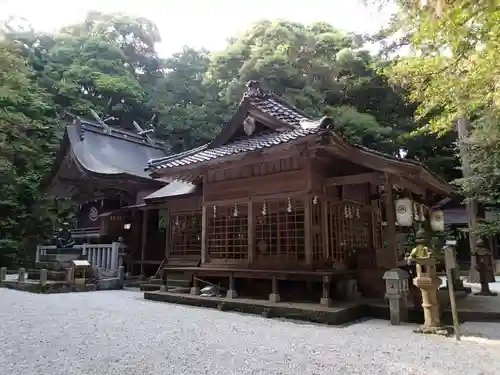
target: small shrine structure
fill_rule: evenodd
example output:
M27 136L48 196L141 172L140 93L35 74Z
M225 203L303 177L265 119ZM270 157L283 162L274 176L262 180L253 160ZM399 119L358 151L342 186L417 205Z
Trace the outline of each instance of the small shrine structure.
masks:
M144 129L134 122L135 132L108 125L106 120L93 113L95 120L84 119L67 112L62 120L67 123L64 129L64 134L50 173L42 180L41 187L48 195L60 199L70 199L77 203L76 224L69 232L76 243L74 247L90 260L93 267L98 266L106 269L112 267L116 269L123 260L111 259L117 257L118 251L111 246L113 242L121 246L121 257L129 258L129 271L133 271L133 265L140 260L140 252L136 249L141 240L141 233L145 227L143 218L149 213L142 198L166 185L165 181L151 178L145 167L149 160L166 156L171 152L167 144L151 137L152 127ZM54 250L55 246L39 246L37 258ZM165 235L160 239L165 247ZM124 250L126 244L132 245ZM163 258L164 251L159 256Z

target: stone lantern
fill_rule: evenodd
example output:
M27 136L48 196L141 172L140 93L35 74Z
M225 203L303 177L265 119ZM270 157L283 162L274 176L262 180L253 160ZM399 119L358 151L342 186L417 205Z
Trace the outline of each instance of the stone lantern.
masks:
M472 253L476 258L476 268L479 273L481 288L480 292L474 294L476 295L491 296L496 296L498 293L492 292L489 288L489 282L493 276L493 267L491 261L491 254L489 250L485 247L482 239L479 236L476 242L476 249L474 253Z
M383 278L386 282L386 292L385 297L389 300L390 319L392 325L399 325L403 321L408 321L408 311L407 300L409 289L409 275L406 271L396 268L385 272Z
M414 285L421 290L422 298L422 307L424 311L424 322L422 329L426 331L432 330L440 326L440 322L439 303L437 297L437 290L442 281L437 277L436 268L436 261L432 254L431 250L426 245L424 230L418 230L416 237L416 246L408 257L416 263L416 276L413 281Z

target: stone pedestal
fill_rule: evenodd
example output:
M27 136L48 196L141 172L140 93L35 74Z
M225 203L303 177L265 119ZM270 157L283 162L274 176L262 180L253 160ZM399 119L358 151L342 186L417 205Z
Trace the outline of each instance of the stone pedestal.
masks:
M25 268L20 268L18 271L18 282L20 282L21 283L26 281L26 272Z
M117 272L117 277L119 280L120 286L123 287L125 283L125 275L124 268L123 266L119 266Z
M435 328L440 328L440 320L439 303L437 297L437 290L441 283L441 279L437 278L435 266L436 262L434 258L428 258L426 259L416 259L417 265L416 270L417 276L413 281L415 286L416 286L421 290L422 298L422 307L424 311L424 323L422 327L423 331L429 331Z
M331 304L330 293L330 289L331 277L327 275L325 275L324 277L323 275L322 286L322 296L320 300L320 305L326 306L330 306Z
M407 295L401 295L400 297L394 296L387 296L389 303L390 321L392 325L398 325L402 322L408 322L408 316Z
M48 276L48 272L47 269L41 269L40 272L39 284L42 286L45 286L47 283Z
M275 303L280 302L280 295L275 293L271 293L270 295L269 293L269 300L270 302L274 302Z
M226 298L231 299L237 298L237 293L235 289L235 283L234 276L231 274L230 273L229 280L229 288L226 295Z
M273 277L272 280L272 292L269 296L269 301L274 302L280 302L279 287L278 283L278 279L275 277Z
M332 302L332 300L328 297L322 297L320 300L320 305L325 306L331 306Z
M236 290L232 289L230 289L227 291L226 298L228 299L232 299L237 298L237 294Z
M198 295L200 294L199 281L195 274L193 277L193 284L190 290L190 294L193 295Z
M7 272L7 268L5 267L1 267L0 270L0 282L2 282L6 280Z

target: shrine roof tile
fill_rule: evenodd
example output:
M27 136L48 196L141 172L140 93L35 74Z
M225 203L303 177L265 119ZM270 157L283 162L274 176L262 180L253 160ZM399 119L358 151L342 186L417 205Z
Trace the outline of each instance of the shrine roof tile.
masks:
M320 126L307 128L300 128L288 131L276 132L264 134L252 137L245 138L213 149L206 148L196 153L182 157L165 159L153 160L149 161L149 168L155 170L155 169L172 168L184 166L203 162L240 153L249 152L271 147L289 142L319 132Z

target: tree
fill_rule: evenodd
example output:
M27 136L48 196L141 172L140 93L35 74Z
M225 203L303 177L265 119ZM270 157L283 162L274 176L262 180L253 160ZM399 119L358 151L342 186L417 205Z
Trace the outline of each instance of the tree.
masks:
M159 78L163 77L162 62L155 50L155 45L160 39L156 26L148 20L119 14L104 14L97 12L90 12L83 23L64 27L57 34L37 33L32 30L25 31L12 28L7 29L6 37L17 45L21 53L29 62L37 73L36 77L39 84L48 92L53 95L53 99L59 110L68 109L77 114L88 116L91 108L98 113L106 113L120 119L115 123L131 125L132 120L144 121L152 116L151 109L144 106L148 94Z
M29 79L32 73L21 57L17 56L6 42L0 42L0 123L0 265L12 265L27 258L39 238L50 231L52 224L51 220L43 220L49 218L48 207L41 202L41 196L37 188L38 182L42 174L46 172L57 140L55 136L56 126L46 126L55 115L49 96L41 90Z

